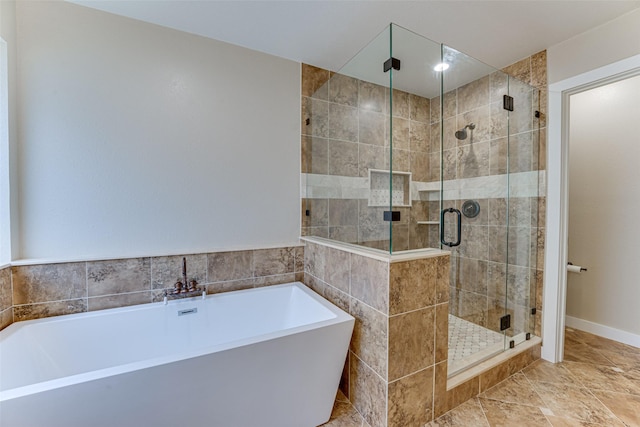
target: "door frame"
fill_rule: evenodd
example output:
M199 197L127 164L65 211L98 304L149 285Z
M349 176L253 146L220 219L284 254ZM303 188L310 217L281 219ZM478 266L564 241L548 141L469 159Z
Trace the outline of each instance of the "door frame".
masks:
M640 54L566 79L549 85L548 112L547 169L546 173L547 195L546 230L544 276L542 330L543 343L541 355L543 359L555 363L563 361L564 352L564 335L566 308L566 298L568 235L568 191L569 139L569 99L571 95L637 75L640 70Z

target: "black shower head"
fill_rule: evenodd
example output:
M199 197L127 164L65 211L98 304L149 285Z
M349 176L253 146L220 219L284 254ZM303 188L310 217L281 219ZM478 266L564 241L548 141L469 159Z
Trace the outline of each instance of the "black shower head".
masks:
M455 132L455 137L459 140L464 140L466 139L468 135L466 130L468 127L471 131L475 129L475 125L474 123L470 123L463 128Z

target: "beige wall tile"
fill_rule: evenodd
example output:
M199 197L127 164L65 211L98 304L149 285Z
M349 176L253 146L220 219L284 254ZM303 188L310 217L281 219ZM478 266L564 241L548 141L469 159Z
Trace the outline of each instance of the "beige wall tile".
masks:
M329 140L329 175L352 176L358 176L358 145L356 142L352 142L332 139L333 140ZM353 139L357 133L357 126L353 135L342 135Z
M92 297L88 298L88 311L92 311L122 307L153 302L153 291L144 291L142 292L137 292L102 296Z
M422 97L416 95L410 94L409 98L410 106L410 119L416 121L427 123L429 123L431 119L431 102L429 99ZM439 106L435 109L439 110Z
M252 277L247 279L236 280L226 281L222 282L210 283L206 286L206 290L207 294L213 294L234 291L240 290L249 289L254 287L254 280Z
M392 147L397 149L401 149L408 150L410 146L410 124L409 120L397 117L393 117L391 121L392 127Z
M88 296L96 296L121 293L149 290L151 289L151 265L150 258L133 258L133 259L87 262L87 280Z
M387 379L387 349L389 333L387 329L388 317L378 311L373 309L355 298L351 298L350 305L350 313L355 319L354 329L350 346L351 351L375 371L383 379Z
M546 88L547 84L547 54L546 49L531 56L531 85L540 89Z
M359 144L358 171L359 176L368 178L370 169L386 169L388 164L387 160L388 154L388 148L381 146L363 144ZM394 165L395 167L395 160Z
M457 92L458 106L458 113L463 113L467 111L473 110L483 105L486 105L489 99L490 89L490 76L486 76L471 82L458 88Z
M422 426L433 418L432 408L433 400L433 388L434 368L431 367L424 370L390 383L388 387L388 427L397 427Z
M327 138L329 135L329 103L325 101L304 97L303 96L301 106L302 113L301 118L301 124L302 134L306 135L310 135Z
M383 86L377 85L369 82L359 81L359 101L358 105L360 109L365 110L374 111L382 113L386 113L387 109L386 96L389 90Z
M346 105L353 107L358 107L358 80L341 74L332 74L328 84L329 88L329 102Z
M305 260L305 272L321 280L324 279L326 259L325 253L328 248L325 246L307 242L305 246L304 258Z
M220 252L207 254L207 280L209 283L214 282L251 278L253 269L253 251L248 250L246 251Z
M328 206L330 223L329 227L340 226L358 226L358 205L359 203L357 199L330 199Z
M12 288L11 277L11 268L7 267L0 270L0 311L4 311L5 309L10 308L13 304Z
M433 365L434 361L435 347L434 332L435 310L434 306L395 316L389 317L389 380L392 381Z
M330 103L329 106L329 121L330 125L328 131L329 138L337 140L356 142L358 141L358 109L345 105ZM330 148L330 170L331 168L331 161L335 159L331 155L331 145Z
M320 138L311 136L304 135L302 136L301 167L301 173L328 174L328 140L324 138Z
M390 264L389 295L390 295L389 314L393 315L429 306L434 305L436 300L436 294L437 268L438 258L426 258L405 262L394 263Z
M262 249L253 251L253 269L255 277L277 275L289 273L293 273L295 269L295 260L294 247L283 247L285 248Z
M435 363L439 363L447 360L448 354L448 325L449 307L447 302L443 304L440 304L435 307L436 312L435 315Z
M303 283L308 287L319 295L324 297L324 289L327 285L321 280L310 274L305 272L304 279Z
M325 284L324 288L324 292L323 297L349 314L351 311L350 306L350 302L351 298L348 294L332 286Z
M18 305L81 298L87 297L86 269L85 262L79 263L49 264L26 266L12 266L13 284L13 304Z
M495 367L484 373L479 376L479 382L481 392L485 391L512 375L528 366L536 360L535 355L530 350L517 355Z
M406 92L395 89L393 91L392 115L395 117L410 118L410 97L413 96ZM388 99L388 90L386 90L386 95ZM428 100L424 101L425 102L430 102Z
M302 87L301 92L302 96L311 97L326 100L328 97L328 85L327 83L330 77L329 71L309 65L303 63L301 66L301 76Z
M386 116L383 114L378 112L359 109L359 143L384 147L387 134L385 130L385 126Z
M350 359L350 399L356 409L360 412L371 427L386 427L387 423L386 403L387 395L387 390L386 382L356 357L352 356Z
M10 307L0 312L0 330L4 329L12 323L13 323L13 307Z
M276 285L295 282L296 280L296 273L291 272L291 273L280 274L268 276L262 276L253 278L253 287L260 287Z
M87 311L87 301L87 298L59 301L32 304L20 305L14 306L14 322L62 315L79 313Z
M324 279L327 283L343 292L350 293L350 271L351 265L350 263L351 253L332 248L326 247L325 254L326 258L325 267Z
M525 83L529 84L531 80L531 57L528 57L504 68L503 71L511 76L516 78Z
M389 301L388 287L389 269L389 263L376 260L358 255L351 254L351 295L383 313L388 313Z

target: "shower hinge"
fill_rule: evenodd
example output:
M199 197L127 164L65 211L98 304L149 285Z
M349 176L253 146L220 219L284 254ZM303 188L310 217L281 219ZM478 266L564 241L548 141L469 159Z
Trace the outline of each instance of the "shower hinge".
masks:
M537 313L537 309L534 307L535 308L531 308L531 315L535 315Z
M391 69L393 68L395 70L400 70L401 62L399 59L391 57L386 61L385 61L383 65L383 69L385 73Z
M512 349L515 348L515 341L513 340L512 339L509 343L509 347Z
M391 221L393 222L400 221L401 217L401 215L400 211L384 211L383 216L383 220L386 221Z
M503 108L506 110L510 111L514 111L514 98L510 96L505 94L503 97Z
M503 331L510 328L511 324L510 325L511 316L508 314L500 318L500 330Z
M305 211L305 216L310 216L310 211L311 210L307 209Z
M526 340L530 340L531 337L531 333L527 332L529 333L526 333L525 338L526 336Z

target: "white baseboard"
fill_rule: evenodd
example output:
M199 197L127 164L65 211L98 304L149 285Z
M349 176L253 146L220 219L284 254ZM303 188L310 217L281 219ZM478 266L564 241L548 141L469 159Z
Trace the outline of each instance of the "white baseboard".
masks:
M565 316L565 326L594 334L606 338L620 342L640 348L640 335L621 330L570 316Z

